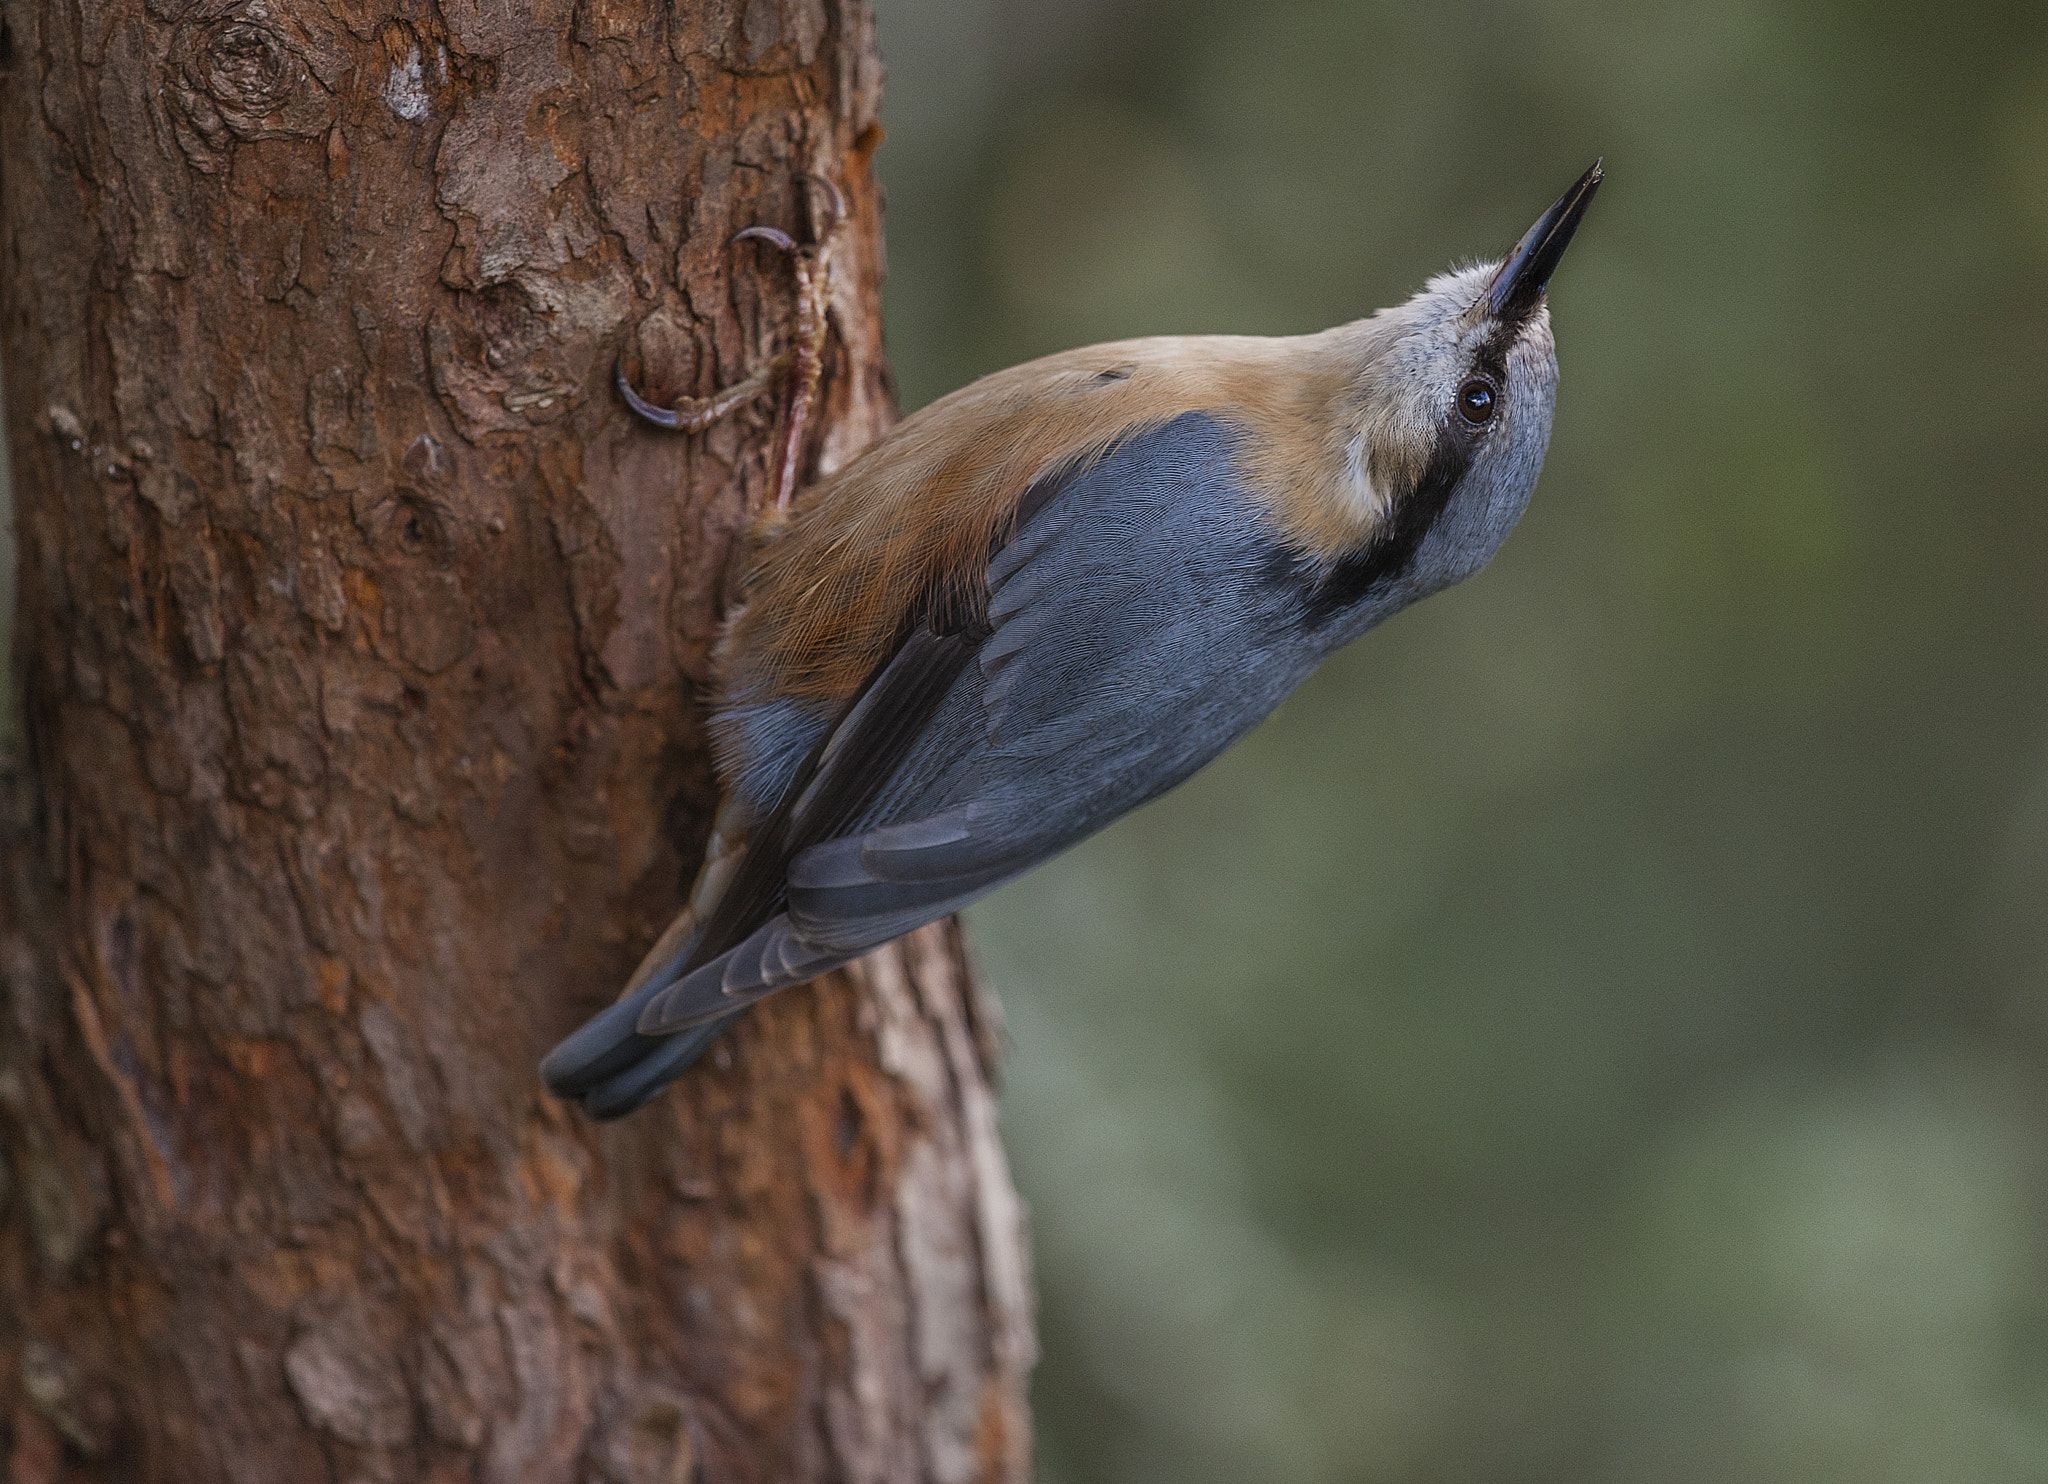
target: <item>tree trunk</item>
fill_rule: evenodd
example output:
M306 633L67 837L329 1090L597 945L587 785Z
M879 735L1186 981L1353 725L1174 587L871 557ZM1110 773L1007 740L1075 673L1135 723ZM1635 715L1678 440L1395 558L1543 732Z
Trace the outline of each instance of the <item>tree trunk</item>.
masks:
M727 239L756 221L804 234L804 169L841 181L851 201L814 462L841 464L892 416L879 336L878 57L862 0L407 4L393 14L345 0L6 0L0 37L1 311L22 562L17 642L30 755L0 793L0 1448L13 1480L1024 1481L1029 1469L1023 1386L1033 1346L1020 1216L993 1124L991 1015L953 925L931 927L847 973L769 1001L648 1112L601 1129L542 1094L538 1057L616 989L682 898L714 804L701 707L730 544L767 485L772 402L692 439L629 425L608 385L621 347L655 394L704 393L761 363L791 306L787 271L775 255Z

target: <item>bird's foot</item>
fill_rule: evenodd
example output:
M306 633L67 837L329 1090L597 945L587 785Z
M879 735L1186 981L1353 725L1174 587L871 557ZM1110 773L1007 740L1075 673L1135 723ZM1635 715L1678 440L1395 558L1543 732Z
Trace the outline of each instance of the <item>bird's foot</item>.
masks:
M824 198L823 211L813 216L813 243L802 246L781 230L765 226L748 227L734 236L733 243L750 239L765 242L783 252L791 262L796 288L795 322L790 345L748 377L706 398L681 398L667 408L645 400L631 386L621 361L616 371L616 385L630 409L642 419L665 429L697 433L773 388L779 390L780 401L772 499L776 508L786 508L795 492L808 420L816 399L829 323L833 250L847 217L846 201L838 186L826 177L800 172L797 178L816 186Z
M778 353L748 377L706 398L682 397L666 408L641 397L628 380L622 358L615 367L615 385L631 410L642 419L664 429L691 433L700 432L776 386L777 381L787 371L791 358L788 352Z

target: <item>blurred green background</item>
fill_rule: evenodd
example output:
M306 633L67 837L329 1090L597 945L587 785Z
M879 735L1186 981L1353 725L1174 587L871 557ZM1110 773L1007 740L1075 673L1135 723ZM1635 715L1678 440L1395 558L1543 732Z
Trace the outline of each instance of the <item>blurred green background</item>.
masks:
M1342 653L1249 740L1194 782L977 910L974 926L1014 1032L1004 1116L1035 1232L1045 1353L1036 1381L1045 1484L1205 1484L1209 1481L1991 1481L2048 1479L2048 581L2041 461L2048 424L2048 16L2039 5L1370 4L1352 0L877 0L886 61L890 348L909 409L988 370L1078 343L1150 332L1308 332L1400 300L1451 261L1501 253L1596 154L1610 176L1552 289L1564 373L1549 463L1529 515L1489 570Z

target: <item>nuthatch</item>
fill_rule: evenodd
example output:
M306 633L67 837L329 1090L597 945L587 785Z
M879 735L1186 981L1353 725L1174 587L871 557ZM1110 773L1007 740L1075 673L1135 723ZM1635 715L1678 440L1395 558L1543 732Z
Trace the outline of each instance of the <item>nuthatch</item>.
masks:
M723 639L713 734L724 798L691 902L652 949L618 1001L555 1047L541 1068L550 1087L602 1119L633 1111L680 1073L737 1011L777 989L813 978L973 901L1181 782L1258 723L1331 652L1397 611L1478 571L1524 511L1546 451L1558 371L1544 289L1602 178L1597 162L1541 217L1504 261L1440 275L1400 308L1301 338L1157 337L1074 350L991 375L926 407L784 511L788 483L756 531L757 549ZM816 250L768 235L797 258L802 343L785 358L783 469L796 467L789 441L813 388L829 227ZM695 426L717 398L669 416L641 401L620 378L637 410Z

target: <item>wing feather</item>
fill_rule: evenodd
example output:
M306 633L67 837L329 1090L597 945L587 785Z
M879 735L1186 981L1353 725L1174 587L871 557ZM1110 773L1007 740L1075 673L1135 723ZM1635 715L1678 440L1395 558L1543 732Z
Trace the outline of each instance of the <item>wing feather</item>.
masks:
M1231 472L1230 433L1208 417L1187 417L1118 450L1051 495L989 563L988 630L911 639L824 745L814 777L800 787L775 848L747 861L777 879L749 899L754 929L737 937L711 926L687 970L646 1006L637 1023L644 1034L686 1027L851 958L976 899L1185 777L1261 718L1311 665L1280 612L1293 598L1264 581L1273 545Z

